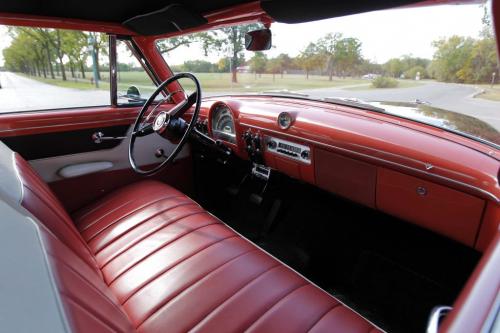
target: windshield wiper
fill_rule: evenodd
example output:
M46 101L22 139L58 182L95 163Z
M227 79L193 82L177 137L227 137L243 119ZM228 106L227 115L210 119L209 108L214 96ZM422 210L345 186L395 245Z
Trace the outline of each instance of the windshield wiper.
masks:
M263 91L259 94L273 95L277 95L294 96L300 97L304 98L310 96L307 94L294 91L291 91L287 89L283 89L281 90L275 90Z
M386 112L386 110L382 108L378 107L375 106L367 102L354 98L331 97L326 97L322 99L322 100L329 103L343 105L343 106L347 106L354 107L371 111L380 112Z

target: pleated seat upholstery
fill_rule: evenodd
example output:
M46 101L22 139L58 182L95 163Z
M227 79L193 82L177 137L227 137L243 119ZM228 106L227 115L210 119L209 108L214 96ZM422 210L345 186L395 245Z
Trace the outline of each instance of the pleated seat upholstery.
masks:
M375 326L288 267L245 239L182 193L163 183L152 181L144 181L127 186L86 207L70 217L48 187L19 155L10 152L0 142L2 159L13 159L6 162L3 173L12 172L22 190L19 199L20 204L34 216L57 289L71 332L114 332L118 331L159 332L322 332L357 333L380 332Z

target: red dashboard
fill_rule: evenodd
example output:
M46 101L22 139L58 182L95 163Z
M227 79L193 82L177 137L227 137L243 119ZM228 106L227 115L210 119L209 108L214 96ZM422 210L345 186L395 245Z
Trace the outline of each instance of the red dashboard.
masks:
M264 96L227 96L206 99L202 106L199 122L205 124L209 135L223 141L239 158L248 159L248 138L256 138L266 166L354 201L412 222L482 251L494 235L500 221L500 188L498 182L500 152L469 139L426 125L388 115L341 105L296 99ZM222 104L230 111L233 124L228 123L227 115L221 126L234 133L234 139L219 137L214 129L213 114ZM277 121L281 113L287 113L291 118L291 125L286 129Z

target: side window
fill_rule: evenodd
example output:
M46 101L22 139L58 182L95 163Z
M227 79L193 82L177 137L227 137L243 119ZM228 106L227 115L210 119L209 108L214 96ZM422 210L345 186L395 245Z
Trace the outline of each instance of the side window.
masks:
M155 91L156 87L151 78L132 51L131 47L128 42L121 40L117 40L116 45L117 91L117 101L119 106L120 105L143 104L151 95ZM158 97L161 98L161 93Z
M10 112L110 105L108 36L106 34L73 30L4 26L0 26L0 112Z

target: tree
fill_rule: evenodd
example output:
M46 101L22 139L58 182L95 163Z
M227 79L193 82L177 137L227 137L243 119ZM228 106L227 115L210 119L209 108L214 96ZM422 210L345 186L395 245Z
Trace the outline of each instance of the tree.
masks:
M231 70L230 65L231 60L227 57L224 57L219 60L217 64L217 68L218 72L228 72Z
M100 67L101 69L100 62L100 55L108 55L108 38L106 34L102 33L92 33L92 32L87 35L87 37L94 37L90 39L94 42L93 43L92 47L94 48L96 54L97 80L101 80Z
M259 24L250 24L248 25L243 25L227 27L212 31L212 43L219 51L226 54L230 54L232 78L231 79L233 83L237 83L237 67L244 64L244 54L243 56L245 34L250 31L261 28Z
M13 28L10 29L10 33L13 38L11 45L3 51L6 67L10 70L23 72L30 75L36 75L41 76L42 74L46 76L44 55L43 50L43 46L31 35L25 31L20 29Z
M283 73L283 67L281 59L278 57L268 60L266 66L266 71L270 73L272 73L273 81L274 83L275 79L275 75L279 73Z
M361 48L361 43L358 39L349 37L343 37L343 35L339 33L333 34L329 33L324 37L318 40L317 44L319 52L323 54L327 62L327 69L330 81L332 80L335 71L342 76L348 74L352 75L356 70L357 66L362 63Z
M358 74L371 74L369 73L376 74L382 74L383 72L383 66L379 64L375 63L372 62L366 59L362 59L361 63L358 66Z
M260 28L260 24L250 24L246 25L242 25L226 27L206 32L171 38L163 40L158 43L158 47L161 53L170 52L181 46L189 47L193 43L200 44L205 53L216 52L224 55L228 55L229 67L232 74L232 82L237 84L237 67L244 64L245 60L243 55L245 34L250 31ZM221 69L220 62L218 68Z
M253 57L251 58L249 62L251 70L255 73L255 75L259 74L259 75L263 73L265 70L267 65L267 61L268 61L266 56L263 52L259 51L255 52Z
M195 33L182 36L174 37L169 38L160 40L157 44L158 49L162 54L170 52L182 46L188 47L194 43L201 43L204 50L205 54L208 54L209 48L214 45L215 41L211 33L209 32L203 32L199 33Z
M64 53L68 56L69 60L69 64L72 77L75 78L75 72L77 69L81 71L82 78L86 78L85 71L85 63L88 56L88 52L86 52L88 41L88 36L84 33L80 31L65 30L62 31L63 43L63 47Z
M475 41L461 69L457 71L456 76L460 82L472 83L489 82L494 72L497 73L498 69L498 63L495 39L488 37Z
M213 66L213 64L207 61L203 60L193 60L189 61L185 61L183 64L183 71L193 72L198 73L207 73L212 72Z
M349 37L350 38L342 38L338 39L334 45L334 59L337 70L343 78L347 74L352 75L355 71L357 66L362 62L361 49L361 43L358 39Z
M309 75L310 71L320 68L324 63L324 54L320 52L317 45L311 42L307 46L299 55L297 58L297 62L300 67L305 71L306 75L306 79L309 79Z
M432 44L436 49L430 68L433 77L441 81L450 82L464 82L465 73L459 74L459 71L462 70L470 59L471 52L474 47L474 39L457 36L453 36L447 39L441 39L433 42Z
M393 58L389 60L383 65L383 68L386 74L392 77L399 78L404 71L405 70L404 65L400 59L398 58Z

